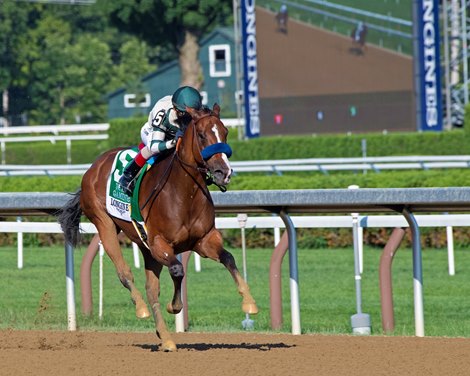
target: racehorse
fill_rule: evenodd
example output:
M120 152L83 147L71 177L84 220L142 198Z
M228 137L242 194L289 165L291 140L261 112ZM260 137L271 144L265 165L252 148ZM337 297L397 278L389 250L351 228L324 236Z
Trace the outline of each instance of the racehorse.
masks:
M287 33L288 11L286 6L283 4L281 7L280 11L275 15L275 19L277 23L278 29L281 32L287 34Z
M66 241L76 246L79 233L80 218L83 213L96 227L105 250L115 266L120 281L130 292L132 301L136 306L136 317L143 318L150 316L147 306L136 286L131 270L124 260L117 235L122 231L139 246L144 259L146 280L146 294L153 313L157 336L161 339L163 351L175 351L177 348L169 333L161 311L159 299L160 287L159 279L163 266L168 267L174 286L174 295L166 308L169 313L176 314L182 310L181 285L185 270L176 255L191 249L203 257L220 262L227 268L234 280L242 297L242 308L245 313L256 314L258 309L247 284L240 274L233 257L223 246L222 236L215 226L215 211L206 179L209 172L216 185L223 187L229 183L232 172L228 159L232 151L226 142L228 131L220 119L220 108L216 103L211 111L206 108L199 111L187 109L192 118L173 153L150 168L144 176L139 188L139 205L147 233L146 243L141 239L132 223L111 216L106 209L106 187L115 156L122 148L110 150L99 157L85 173L82 180L81 188L59 213L58 219L63 229Z
M359 22L359 24L352 30L351 34L352 44L352 48L349 50L353 53L357 55L363 55L365 51L366 47L366 38L368 30L367 25L363 22Z

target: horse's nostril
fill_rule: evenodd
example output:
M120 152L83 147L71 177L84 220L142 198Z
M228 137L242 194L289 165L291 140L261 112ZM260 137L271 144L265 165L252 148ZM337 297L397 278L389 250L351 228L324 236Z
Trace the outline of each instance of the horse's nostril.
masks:
M222 179L224 175L222 171L223 170L215 170L214 172L214 176L218 179Z
M215 170L213 173L215 181L219 184L228 184L230 181L231 171Z

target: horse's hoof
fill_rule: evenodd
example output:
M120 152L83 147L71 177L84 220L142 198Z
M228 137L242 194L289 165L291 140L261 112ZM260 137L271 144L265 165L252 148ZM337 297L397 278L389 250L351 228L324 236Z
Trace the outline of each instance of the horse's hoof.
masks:
M171 303L168 303L166 308L168 313L173 314L177 314L182 310L182 306L180 307L176 307L171 304Z
M258 308L256 304L254 303L244 303L246 304L242 304L242 308L243 312L250 314L257 314L258 312Z
M177 351L177 348L175 343L171 340L168 340L163 343L162 344L162 350L165 352L173 352Z
M150 312L147 307L146 305L141 306L143 307L136 308L136 317L140 319L146 319L150 317Z

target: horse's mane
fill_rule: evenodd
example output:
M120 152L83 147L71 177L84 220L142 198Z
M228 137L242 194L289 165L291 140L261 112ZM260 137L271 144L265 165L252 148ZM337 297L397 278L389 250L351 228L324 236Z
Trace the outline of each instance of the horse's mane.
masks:
M205 115L207 114L211 116L215 116L215 112L214 114L213 110L206 106L203 106L200 112L201 112Z
M210 116L215 114L209 107L205 106L203 106L198 112L203 115L207 116L208 115ZM191 120L186 123L181 122L180 126L182 131L185 132L190 125L191 123L195 121L192 117Z

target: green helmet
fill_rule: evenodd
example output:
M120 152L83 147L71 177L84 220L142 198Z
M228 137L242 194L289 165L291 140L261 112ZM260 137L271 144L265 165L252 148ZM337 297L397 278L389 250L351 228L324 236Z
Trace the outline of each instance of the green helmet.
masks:
M180 111L185 112L187 107L189 107L198 110L202 107L202 99L200 93L195 89L189 86L185 86L178 88L175 92L172 97L172 102L175 107Z

